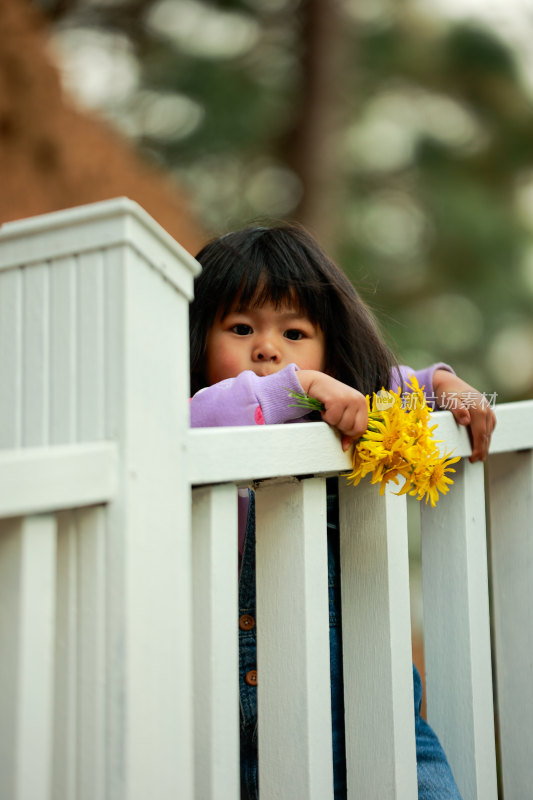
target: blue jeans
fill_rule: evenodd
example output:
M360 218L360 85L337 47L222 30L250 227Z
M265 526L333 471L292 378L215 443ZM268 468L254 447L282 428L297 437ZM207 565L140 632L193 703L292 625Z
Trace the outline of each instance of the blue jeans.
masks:
M346 771L343 684L339 541L338 536L338 501L337 478L327 480L328 494L328 570L332 727L334 800L344 800L346 796ZM257 688L245 680L256 667L256 625L247 629L239 631L240 732L241 755L241 800L258 800L258 787ZM413 664L415 733L419 800L462 800L443 750L434 731L420 715L422 688L420 676ZM239 615L255 619L255 525L254 498L251 492L246 534L239 586ZM365 798L365 800L386 800L381 798Z

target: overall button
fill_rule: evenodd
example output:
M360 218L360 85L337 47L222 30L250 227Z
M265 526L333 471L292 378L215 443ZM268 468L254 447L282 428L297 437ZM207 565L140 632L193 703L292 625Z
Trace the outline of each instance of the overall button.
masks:
M243 631L248 631L253 629L255 625L255 620L252 615L244 614L239 619L239 628Z
M246 674L245 678L245 682L249 685L252 686L257 686L257 670L251 670Z

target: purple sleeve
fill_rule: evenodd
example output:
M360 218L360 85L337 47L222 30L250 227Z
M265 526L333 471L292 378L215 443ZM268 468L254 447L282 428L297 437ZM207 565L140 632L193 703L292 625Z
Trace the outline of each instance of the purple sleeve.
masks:
M290 364L282 370L271 375L260 378L251 371L245 371L235 378L227 379L197 392L190 401L190 409L191 427L209 427L283 423L305 416L309 411L290 405L294 402L289 396L288 391L304 392L297 376L297 368L295 364Z
M416 370L404 365L400 365L399 370L393 369L391 375L391 381L390 388L396 392L400 384L402 387L402 391L409 392L411 391L407 383L411 376L414 374L418 381L420 387L424 389L424 394L429 405L434 404L436 407L436 399L434 395L433 384L433 378L436 370L441 369L448 371L455 375L454 369L443 362L439 362L421 370Z

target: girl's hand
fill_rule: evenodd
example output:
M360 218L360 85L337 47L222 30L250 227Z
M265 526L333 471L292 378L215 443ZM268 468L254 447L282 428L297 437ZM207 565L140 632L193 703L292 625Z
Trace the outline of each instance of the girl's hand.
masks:
M348 450L353 440L359 437L366 431L368 424L368 415L366 399L361 393L326 374L315 370L300 370L297 374L302 387L306 393L321 401L325 407L322 417L325 422L338 429L342 436L342 447L344 451Z
M486 397L455 375L448 371L439 369L434 372L433 383L433 390L440 408L451 411L457 423L469 427L469 432L472 445L472 454L469 459L472 464L479 460L484 461L488 454L491 436L496 424L496 417Z

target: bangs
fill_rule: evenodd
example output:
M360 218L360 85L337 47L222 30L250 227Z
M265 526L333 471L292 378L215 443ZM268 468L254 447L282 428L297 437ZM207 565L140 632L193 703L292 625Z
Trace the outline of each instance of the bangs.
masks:
M263 306L269 303L277 310L285 306L291 306L301 314L306 316L315 324L324 324L327 283L309 260L299 252L286 253L268 246L269 242L264 242L267 236L263 235L245 256L235 253L230 267L220 282L220 294L218 300L219 313L223 319L233 310L239 312Z
M307 316L313 323L317 323L321 317L317 302L312 301L316 294L309 291L308 285L301 285L297 286L294 282L286 281L283 286L270 275L267 270L263 269L256 278L252 278L249 273L245 275L237 293L229 307L224 306L223 317L232 311L243 312L249 309L260 308L270 303L277 311L286 307L294 308L300 315Z

